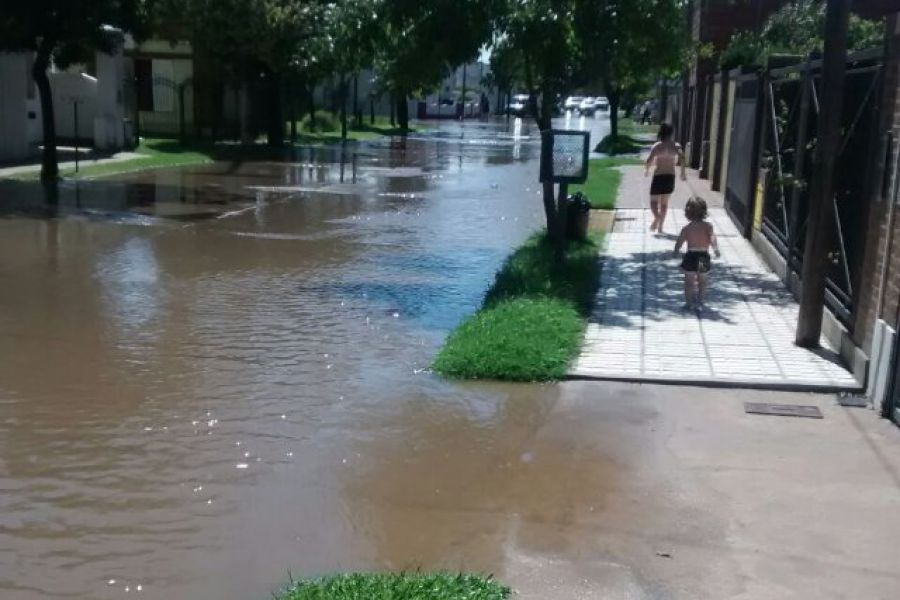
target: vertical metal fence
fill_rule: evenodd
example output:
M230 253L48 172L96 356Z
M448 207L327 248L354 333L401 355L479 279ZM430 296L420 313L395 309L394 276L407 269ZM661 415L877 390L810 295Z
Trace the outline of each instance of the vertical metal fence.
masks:
M821 61L809 61L802 64L770 71L764 85L762 164L767 173L763 209L763 232L781 253L792 269L799 271L803 258L808 212L808 196L812 174L821 89ZM864 258L866 231L873 180L873 156L878 139L877 131L882 63L880 52L855 55L848 64L844 93L844 107L842 119L842 141L838 157L834 201L835 215L832 233L833 247L829 253L830 265L827 282L829 307L844 321L848 320L854 308Z

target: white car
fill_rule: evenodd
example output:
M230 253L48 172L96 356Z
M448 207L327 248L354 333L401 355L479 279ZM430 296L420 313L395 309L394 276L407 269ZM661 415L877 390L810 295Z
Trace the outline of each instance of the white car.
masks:
M591 97L585 97L581 102L579 106L579 113L586 115L593 115L597 107L595 99Z
M584 98L580 96L571 96L566 99L564 106L564 111L575 111L580 110L580 106Z
M599 110L606 113L609 109L609 103L607 97L596 97L595 100L595 106L596 110Z
M509 110L511 114L518 116L525 116L528 110L530 99L529 95L525 94L518 94L513 96L509 104Z

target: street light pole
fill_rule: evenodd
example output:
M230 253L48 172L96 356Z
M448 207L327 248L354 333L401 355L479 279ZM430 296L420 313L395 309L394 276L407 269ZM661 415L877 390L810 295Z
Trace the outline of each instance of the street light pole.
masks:
M826 10L823 68L822 96L810 192L808 224L801 273L801 289L800 308L795 343L802 347L818 347L821 335L827 275L834 223L834 203L835 165L841 139L841 123L846 61L847 37L850 1L846 0L828 0Z

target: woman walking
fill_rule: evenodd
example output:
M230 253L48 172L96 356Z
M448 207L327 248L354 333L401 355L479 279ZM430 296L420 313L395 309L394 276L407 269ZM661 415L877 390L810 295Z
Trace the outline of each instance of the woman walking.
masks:
M681 179L686 181L686 170L684 156L680 146L672 140L673 132L672 126L665 122L659 127L658 140L652 147L649 155L645 163L645 176L649 175L651 167L655 167L650 189L650 203L651 211L654 218L649 230L662 233L667 212L669 199L674 189L677 165L681 167Z

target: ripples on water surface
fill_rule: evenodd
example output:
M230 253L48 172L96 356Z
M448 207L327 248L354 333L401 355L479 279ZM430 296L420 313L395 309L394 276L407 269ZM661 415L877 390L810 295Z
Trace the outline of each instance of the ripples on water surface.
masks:
M356 568L466 567L454 546L484 526L463 517L451 528L421 515L433 503L476 495L502 509L509 501L494 475L543 409L547 388L447 384L430 375L426 368L447 332L478 304L498 265L542 220L534 139L517 140L496 126L480 125L421 140L383 141L349 151L342 165L338 150L303 151L288 163L215 164L139 174L62 188L59 218L12 217L0 220L0 568L0 595L4 600L123 597L218 599L262 597L293 574ZM4 209L27 215L35 199L20 187L4 189ZM494 569L500 557L489 556L479 566Z

